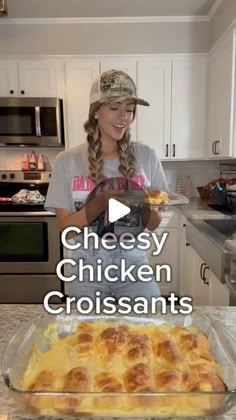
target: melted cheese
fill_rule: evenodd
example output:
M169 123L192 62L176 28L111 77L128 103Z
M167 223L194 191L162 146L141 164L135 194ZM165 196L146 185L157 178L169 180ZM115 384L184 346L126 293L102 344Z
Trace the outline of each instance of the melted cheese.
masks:
M24 379L24 389L32 391L44 391L50 395L32 394L29 398L29 406L34 413L42 415L61 414L77 415L81 413L92 414L134 415L163 413L169 415L193 414L202 415L210 412L219 406L221 399L219 395L203 395L189 396L187 392L225 391L226 387L220 375L220 368L211 353L208 340L198 329L178 327L169 325L159 326L152 324L141 326L119 322L115 323L99 321L95 323L83 323L79 324L76 332L62 339L57 336L57 325L51 325L45 333L45 337L50 339L51 345L50 350L43 352L35 345L32 351ZM167 395L171 392L181 392L186 394L172 395ZM149 393L167 393L162 395L149 395ZM61 395L51 393L60 391ZM141 393L137 395L132 393Z
M149 191L145 193L144 198L144 202L148 204L152 204L156 205L161 204L166 204L169 202L169 198L167 193L163 191L159 190L152 190L154 191Z

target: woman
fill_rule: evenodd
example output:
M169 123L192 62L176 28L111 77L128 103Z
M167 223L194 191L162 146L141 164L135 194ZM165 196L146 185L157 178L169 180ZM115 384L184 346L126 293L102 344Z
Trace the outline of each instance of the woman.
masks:
M137 103L148 107L149 103L137 97L135 83L125 72L110 69L97 78L91 87L89 117L84 126L87 136L87 142L65 152L59 154L56 161L48 191L45 207L51 211L55 211L60 231L73 225L82 229L87 226L101 236L101 220L105 225L106 211L110 197L127 204L119 190L125 190L130 179L136 187L151 190L157 188L167 191L167 186L165 176L159 159L155 151L146 145L130 142L130 126L135 117ZM148 298L161 295L154 277L150 282L132 281L120 281L109 282L104 278L100 283L92 282L88 272L83 278L66 284L66 293L75 296L87 296L94 299L96 291L100 291L102 297L114 295L117 299L122 296L128 296L132 299L139 296ZM97 261L98 257L107 264L119 264L122 258L130 264L134 264L136 272L140 264L148 264L146 252L137 248L130 250L125 250L118 246L115 250L97 249L72 251L71 257L78 262L82 259L93 266L96 274ZM157 228L161 220L160 213L156 210L150 210L145 224L146 228L151 231ZM98 184L107 179L107 187L91 199L91 192ZM119 232L129 231L129 222L126 227L125 218L117 222ZM134 226L138 216L137 209L131 210L132 223ZM67 235L73 242L82 241L80 235L74 237L75 233L71 233ZM77 266L70 271L78 274Z

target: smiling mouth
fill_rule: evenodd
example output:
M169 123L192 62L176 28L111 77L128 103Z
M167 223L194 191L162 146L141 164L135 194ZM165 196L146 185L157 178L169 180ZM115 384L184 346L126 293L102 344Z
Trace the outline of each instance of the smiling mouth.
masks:
M113 125L114 128L123 129L126 127L123 125Z

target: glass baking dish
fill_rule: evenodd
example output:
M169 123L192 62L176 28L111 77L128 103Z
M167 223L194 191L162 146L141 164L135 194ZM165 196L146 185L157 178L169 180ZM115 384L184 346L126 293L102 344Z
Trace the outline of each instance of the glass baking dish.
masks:
M214 323L207 317L194 309L191 315L171 314L162 314L148 317L126 316L82 316L77 314L56 316L48 315L42 316L29 323L16 333L4 350L2 361L2 369L4 380L19 409L28 414L36 416L42 416L59 418L64 417L87 417L97 418L102 417L117 418L151 418L180 417L214 416L226 414L236 403L236 341L232 334L218 323ZM208 338L213 356L223 369L223 379L228 388L226 392L159 392L153 393L147 392L143 393L113 392L65 392L31 391L23 389L22 384L29 357L36 342L42 352L48 351L50 347L50 336L45 339L45 332L49 324L56 323L53 328L60 338L73 334L80 322L90 322L95 323L101 320L124 324L131 322L142 325L150 323L160 324L165 323L173 325L194 326L198 327ZM125 410L127 400L132 403L132 411ZM80 401L79 408L75 408L74 401Z

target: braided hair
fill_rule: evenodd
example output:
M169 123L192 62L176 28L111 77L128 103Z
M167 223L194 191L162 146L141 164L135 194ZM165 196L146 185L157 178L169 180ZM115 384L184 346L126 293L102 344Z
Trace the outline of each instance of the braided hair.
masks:
M103 171L103 162L102 153L101 134L96 121L95 115L101 105L100 103L96 102L90 106L89 115L88 120L84 123L84 128L87 134L88 150L88 156L90 177L97 183L102 182L105 178ZM128 128L123 137L118 143L119 169L120 173L125 177L129 178L134 176L136 172L136 161L134 153L134 149L131 142L130 129Z

